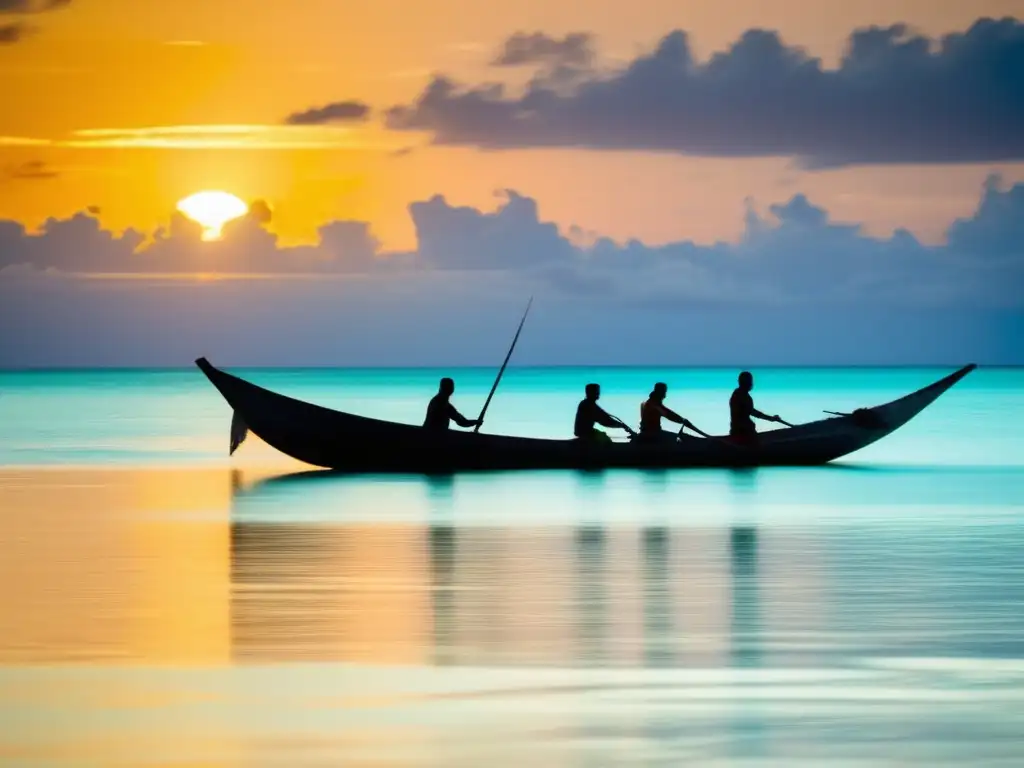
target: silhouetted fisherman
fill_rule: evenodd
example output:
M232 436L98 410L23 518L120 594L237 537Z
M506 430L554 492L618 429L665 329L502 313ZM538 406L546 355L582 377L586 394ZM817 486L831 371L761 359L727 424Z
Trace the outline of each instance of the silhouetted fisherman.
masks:
M691 422L676 413L663 404L667 393L667 384L658 381L646 401L641 406L640 429L640 436L645 440L676 441L677 433L662 429L661 422L662 418L679 424L683 427L695 428Z
M480 420L473 420L465 418L450 402L450 398L455 390L454 382L450 377L445 377L440 380L438 392L429 402L423 427L433 431L444 431L450 429L450 422L454 421L461 427L466 428L476 426Z
M729 403L730 407L730 435L735 437L748 438L756 438L757 432L753 418L782 423L781 418L777 415L768 415L755 408L750 392L753 388L754 382L752 374L746 370L738 375L738 386L731 395Z
M604 432L595 428L595 424L599 424L608 428L618 428L626 430L631 436L636 433L626 425L610 415L597 404L600 394L600 386L595 383L589 383L585 389L586 397L578 404L574 427L574 434L578 439L605 442L611 442L611 438Z

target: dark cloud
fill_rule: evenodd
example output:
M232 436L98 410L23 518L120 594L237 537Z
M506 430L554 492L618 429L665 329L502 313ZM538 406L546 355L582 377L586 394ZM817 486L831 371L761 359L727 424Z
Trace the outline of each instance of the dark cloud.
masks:
M589 66L593 60L592 37L589 33L571 33L560 39L538 32L531 33L517 32L507 39L492 63L495 66L549 65L568 65L582 67Z
M655 49L615 71L586 73L567 89L563 80L540 74L519 97L494 84L463 86L444 76L436 76L415 103L387 110L387 123L392 129L433 131L435 143L496 148L559 146L659 151L718 157L786 156L798 158L810 168L869 163L943 163L1024 160L1024 24L1012 18L984 19L964 31L933 40L912 33L906 25L857 29L850 37L839 68L828 69L801 49L785 44L776 31L748 30L730 48L701 63L694 59L686 32L674 31L664 37ZM530 43L519 43L512 53L513 60L530 58Z
M342 275L477 274L498 281L513 279L553 290L563 297L592 298L618 305L678 308L705 306L817 307L820 312L839 306L1024 307L1024 183L1003 189L995 176L986 183L976 213L950 224L946 245L925 245L904 229L882 238L866 234L860 225L833 221L827 212L800 193L762 214L750 207L738 242L704 245L685 240L654 246L633 239L622 244L589 232L583 244L577 227L563 231L553 222L543 220L536 201L512 190L501 190L502 200L494 212L453 205L440 195L409 205L418 243L415 253L385 253L366 221L334 221L321 226L316 244L284 248L267 228L270 208L256 201L247 216L226 225L222 241L202 242L200 226L178 214L151 237L131 229L119 234L102 229L97 216L82 212L68 219L49 219L37 233L29 233L17 222L0 221L0 268L23 265L69 273L191 274L216 272L240 275Z
M555 223L539 221L537 202L510 190L504 190L505 202L495 213L485 213L473 208L451 206L443 196L437 195L427 201L413 203L408 207L417 232L419 257L430 267L446 269L522 269L570 259L575 253L573 246L561 236Z
M248 209L248 215L256 222L262 225L269 223L272 220L273 214L271 207L265 200L258 199L249 204Z
M8 24L0 24L0 45L19 43L30 30L26 25L19 23L10 23Z
M193 274L215 272L240 275L285 274L308 274L370 272L388 267L385 260L377 259L379 245L366 222L336 221L321 226L319 242L315 246L280 247L276 236L264 228L270 217L270 208L258 200L251 208L248 215L225 225L221 241L202 242L202 227L179 213L172 213L168 226L158 229L150 239L145 233L130 229L118 234L103 229L95 214L83 212L66 219L48 219L37 234L28 234L18 222L0 221L0 268L27 265L40 269L53 269L72 274Z
M71 4L71 0L0 0L0 14L27 14L42 13L60 9L66 7Z
M996 260L1024 258L1024 184L1017 184L1006 192L1000 191L1000 179L993 175L986 182L981 203L972 217L956 221L950 228L948 234L948 243L951 251L980 259ZM1023 283L1019 288L1024 289Z
M285 122L290 125L319 125L334 122L353 122L366 120L370 113L370 107L364 103L358 101L350 100L349 101L333 102L320 107L315 107L291 114L287 117Z
M9 179L20 180L48 180L57 178L60 174L54 169L41 160L33 160L5 168L5 174Z
M43 13L63 8L71 4L71 0L0 0L0 16L7 15L23 15ZM18 43L36 31L35 27L20 21L0 24L0 45L6 45Z

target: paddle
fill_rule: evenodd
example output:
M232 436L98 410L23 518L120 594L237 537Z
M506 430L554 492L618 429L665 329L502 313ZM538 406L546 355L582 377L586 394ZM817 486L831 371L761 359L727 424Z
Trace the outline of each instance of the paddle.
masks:
M615 421L619 423L627 432L631 436L636 436L637 433L627 424L623 420L618 417L614 415L609 413L608 415Z
M484 416L494 394L497 388L515 347L526 318L532 304L532 296L529 301L516 333L506 356L483 406L474 429L474 433L478 432L483 422Z
M694 432L706 438L718 439L713 436L701 430L695 426L691 423L687 421L686 423L682 425L679 431L681 435L683 433L683 429L688 428Z
M697 428L691 423L687 422L679 431L679 435L683 437L683 429L688 427L693 431L707 439L730 446L731 448L742 449L745 447L734 442L726 437L715 436L707 433Z

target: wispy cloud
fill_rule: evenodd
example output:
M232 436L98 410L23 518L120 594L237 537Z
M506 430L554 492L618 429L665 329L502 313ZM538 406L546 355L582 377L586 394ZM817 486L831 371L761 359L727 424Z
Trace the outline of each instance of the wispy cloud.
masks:
M12 44L20 41L30 29L20 22L6 24L0 25L0 45Z
M47 180L56 178L60 175L57 170L53 168L41 160L33 160L18 164L9 166L4 171L4 176L10 179L17 180Z
M71 0L0 0L0 14L27 14L42 13L66 7L71 4Z
M48 139L42 139L29 137L15 136L6 136L0 135L0 147L16 147L39 146L51 146L54 142Z
M7 15L20 15L37 14L59 9L70 5L71 0L0 0L0 16ZM11 45L19 42L36 31L36 27L21 21L17 21L0 24L0 45Z
M291 113L285 120L286 124L293 126L311 126L342 122L355 123L367 121L371 111L369 105L356 100L345 100L309 108L300 112Z
M76 130L66 137L53 139L13 136L0 136L0 146L39 146L99 149L145 148L197 150L212 149L237 150L300 150L343 149L360 150L375 149L390 151L404 145L401 141L382 142L350 127L311 125L211 124L207 125L175 125L126 128L93 128Z
M212 134L222 135L227 134L231 135L257 133L275 127L258 124L187 124L181 125L152 126L131 128L112 128L82 129L75 131L75 135L85 137L108 137L129 134L142 137L147 136L154 136Z
M494 66L507 67L530 65L581 66L589 66L594 59L591 34L583 32L571 33L560 39L541 32L527 33L518 31L506 40L492 63Z

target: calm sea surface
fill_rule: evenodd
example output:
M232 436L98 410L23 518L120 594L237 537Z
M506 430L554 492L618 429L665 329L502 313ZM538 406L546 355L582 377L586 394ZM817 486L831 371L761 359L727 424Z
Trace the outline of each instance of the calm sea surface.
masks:
M978 369L899 432L833 466L811 469L483 474L448 478L297 475L305 469L250 436L233 458L227 456L230 411L215 390L195 371L0 372L0 766L389 766L731 766L1024 765L1024 369ZM654 381L669 383L669 404L708 432L725 432L736 370L509 369L489 410L485 432L560 437L570 435L575 406L587 381L602 383L604 407L631 422ZM439 376L454 373L457 408L475 417L492 382L494 370L241 370L244 377L288 395L363 414L418 424ZM893 399L951 372L947 369L757 370L756 405L796 423Z

